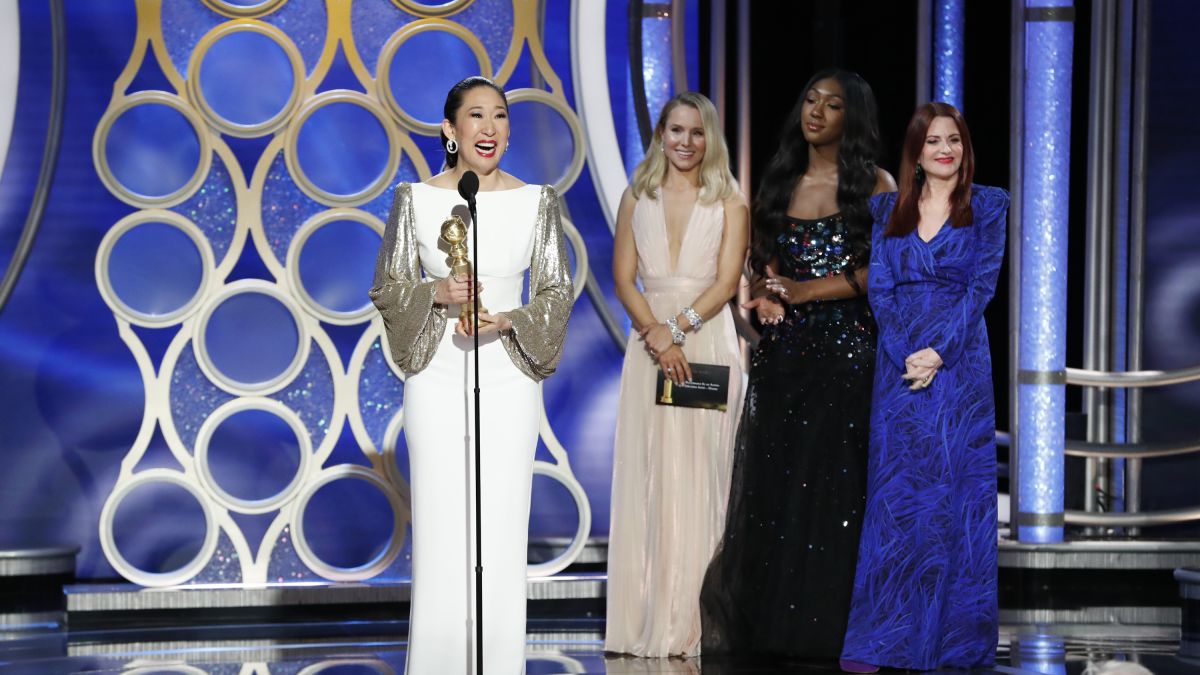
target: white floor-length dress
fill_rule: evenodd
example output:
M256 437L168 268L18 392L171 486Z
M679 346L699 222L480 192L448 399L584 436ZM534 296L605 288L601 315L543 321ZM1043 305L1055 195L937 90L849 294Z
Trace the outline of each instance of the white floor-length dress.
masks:
M413 675L471 674L475 670L474 399L473 340L453 333L460 307L434 304L434 285L449 273L447 244L439 238L442 222L454 212L470 223L464 202L456 191L423 184L399 185L378 262L372 298L383 316L392 356L406 373L404 404L405 437L409 454L413 527L413 580L406 674ZM520 675L524 670L527 545L532 469L542 408L539 381L551 373L558 361L573 296L558 214L557 194L549 187L527 185L516 189L478 193L480 302L492 313L505 312L515 327L503 336L493 333L479 338L481 396L484 666L488 675ZM521 303L525 270L530 270L530 302Z

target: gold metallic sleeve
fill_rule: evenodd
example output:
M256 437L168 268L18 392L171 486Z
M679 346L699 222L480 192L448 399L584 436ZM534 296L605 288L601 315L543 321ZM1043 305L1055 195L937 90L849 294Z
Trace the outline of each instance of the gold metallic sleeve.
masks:
M534 381L543 380L554 372L561 357L574 296L559 209L559 197L551 186L543 186L539 203L535 228L535 238L530 269L530 302L515 310L503 312L512 321L512 329L501 334L503 343L514 363Z
M419 372L429 363L439 344L446 327L446 307L434 302L436 280L422 281L415 231L415 216L412 201L412 189L410 183L401 183L395 190L393 203L377 260L373 286L368 295L382 316L392 358L402 371L409 374Z

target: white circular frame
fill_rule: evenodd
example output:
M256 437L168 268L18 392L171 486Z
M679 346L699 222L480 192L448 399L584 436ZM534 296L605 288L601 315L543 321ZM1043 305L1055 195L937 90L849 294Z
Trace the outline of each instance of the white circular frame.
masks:
M385 428L383 438L383 447L379 449L384 465L384 472L400 494L399 496L408 502L407 509L408 519L411 520L411 487L409 482L400 472L398 464L397 448L404 429L404 410L403 406L392 416Z
M294 498L302 488L312 460L312 443L307 429L298 414L280 402L273 399L256 397L233 399L220 406L205 419L198 431L195 442L194 459L200 484L221 506L240 513L251 514L267 513L280 508ZM259 411L274 414L288 424L295 434L299 447L299 465L291 481L281 490L272 496L255 500L238 498L221 488L211 470L208 454L212 436L222 423L234 415L245 411Z
M527 577L535 577L552 576L569 566L579 555L587 543L591 526L590 509L584 489L574 477L560 466L543 461L538 460L533 463L533 474L552 478L564 486L574 499L579 516L579 520L576 532L571 542L565 550L553 559L527 567Z
M296 675L316 675L324 672L330 668L345 665L369 666L379 675L395 675L395 671L390 665L383 661L376 659L348 658L341 659L332 659L315 663L305 667Z
M399 167L401 159L401 136L396 126L379 103L363 93L346 90L334 90L322 93L310 99L301 106L288 125L284 137L284 153L287 169L298 187L311 198L328 206L352 206L365 203L378 196L390 187ZM304 172L298 157L298 137L305 123L312 114L324 107L338 103L356 105L366 110L374 116L384 131L388 141L388 158L384 169L372 184L352 194L335 194L320 188Z
M285 264L290 281L297 297L308 311L321 320L336 325L353 325L368 319L375 313L375 307L368 299L362 308L351 311L336 311L323 306L312 297L307 290L300 275L299 261L304 247L311 235L324 226L337 221L352 221L366 226L383 238L385 225L378 217L359 209L340 207L321 212L313 216L303 223L292 238L287 251Z
M407 510L399 500L399 496L383 477L367 468L359 465L338 465L324 470L313 480L306 485L297 499L291 524L293 545L300 558L310 570L327 579L334 581L358 581L371 578L386 570L398 556L404 541L404 520L401 516ZM304 515L309 502L319 489L329 483L343 479L353 479L364 480L377 488L391 504L393 515L393 527L386 549L373 560L358 566L346 568L330 565L322 560L312 551L303 528Z
M164 208L176 205L191 197L207 177L211 167L213 150L206 124L198 112L179 97L165 92L155 90L134 93L109 108L100 119L93 140L92 152L94 165L102 182L111 193L123 201L138 208ZM124 113L138 105L164 105L181 114L192 125L199 147L199 162L191 178L175 191L159 196L143 195L125 187L113 174L105 152L106 143L113 124Z
M513 105L520 103L539 103L547 106L559 114L570 130L573 144L573 155L565 173L554 182L553 186L559 194L565 193L577 180L583 169L586 152L583 131L578 118L565 101L555 97L546 91L530 88L522 88L506 92L511 119Z
M204 35L193 49L188 67L187 90L190 97L209 123L221 131L237 137L250 138L272 133L285 125L299 105L306 78L303 58L298 48L286 33L273 25L259 21L244 20L224 23L217 26ZM200 75L201 66L210 49L223 38L238 32L247 32L265 37L282 49L292 67L293 85L287 102L276 114L264 121L252 124L235 123L219 115L210 105L204 95Z
M200 315L192 343L197 362L203 373L216 385L229 393L239 396L260 396L275 392L288 385L301 371L307 361L311 348L311 337L302 313L291 297L269 282L256 279L245 279L228 285L209 300ZM269 296L282 304L292 315L296 327L298 340L296 352L290 364L280 373L267 381L259 383L248 383L237 381L221 372L213 362L208 352L205 335L211 316L222 303L232 297L243 293L257 293Z
M390 66L401 46L408 40L418 34L431 31L447 33L461 40L471 51L475 57L479 68L478 73L490 79L493 75L492 65L486 47L476 35L460 24L443 19L422 19L407 24L392 35L381 49L376 68L376 78L377 94L397 120L407 129L426 135L437 136L441 130L441 120L433 121L425 121L406 111L396 99L390 85Z
M387 365L393 374L403 382L406 382L406 375L400 368L392 357L387 333L383 326L381 319L380 321L380 331L379 338L382 355Z
M118 221L105 235L99 247L95 264L95 273L98 289L102 297L111 310L123 319L133 324L149 328L159 328L171 325L183 320L200 306L210 284L215 267L215 256L207 238L197 225L177 212L160 209L149 209L130 214ZM120 238L132 229L150 223L170 225L180 230L193 241L201 258L202 276L198 287L189 300L180 307L168 313L160 315L145 314L134 309L123 302L113 287L108 269L112 252Z
M104 504L99 519L99 531L101 544L115 570L126 578L141 585L154 587L177 585L185 582L200 572L211 558L218 544L218 529L212 506L198 487L182 473L166 469L151 469L139 473L126 480L120 480ZM175 571L158 573L144 571L134 566L122 555L115 542L114 519L120 502L136 489L149 483L164 483L181 487L192 495L200 505L205 517L206 528L204 541L195 558Z

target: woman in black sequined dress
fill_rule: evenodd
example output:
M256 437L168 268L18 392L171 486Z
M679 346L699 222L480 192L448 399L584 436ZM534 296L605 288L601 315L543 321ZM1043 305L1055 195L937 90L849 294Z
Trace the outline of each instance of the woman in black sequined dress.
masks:
M812 77L784 126L779 149L767 168L753 208L751 264L757 297L749 303L763 325L762 338L752 355L747 394L735 449L731 491L724 539L707 572L702 593L703 655L770 656L836 662L841 650L852 589L865 494L869 415L877 329L865 296L871 220L866 200L873 194L896 189L892 177L874 165L879 141L874 96L860 76L843 71L824 71Z

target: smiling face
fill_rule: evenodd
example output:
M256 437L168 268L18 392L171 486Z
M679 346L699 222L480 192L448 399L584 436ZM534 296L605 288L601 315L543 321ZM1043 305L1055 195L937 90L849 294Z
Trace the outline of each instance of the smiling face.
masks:
M806 94L801 107L801 123L803 135L810 145L821 146L840 141L844 129L845 113L845 92L840 82L834 78L826 78L816 81Z
M931 122L927 131L919 162L926 175L932 178L957 181L957 176L962 164L964 147L961 133L953 118L946 116L937 116Z
M464 168L485 175L495 170L508 145L510 130L507 105L502 97L489 86L476 86L465 93L454 120L444 120L442 125L444 134L458 143L458 158Z
M678 171L685 172L695 169L700 165L704 157L706 148L706 136L700 111L690 105L682 104L674 107L667 117L662 133L663 150L669 163Z

